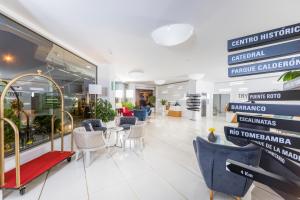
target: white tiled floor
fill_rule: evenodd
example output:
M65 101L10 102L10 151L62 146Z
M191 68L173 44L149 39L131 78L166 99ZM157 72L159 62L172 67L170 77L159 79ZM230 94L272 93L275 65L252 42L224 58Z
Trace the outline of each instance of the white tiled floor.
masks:
M25 199L30 200L126 200L182 200L187 199L192 200L209 199L209 195L208 190L202 178L196 162L192 144L192 140L201 133L206 135L208 127L216 127L218 133L222 133L225 122L224 118L220 118L208 119L204 118L199 121L192 121L187 119L155 116L146 126L146 144L144 150L140 151L139 149L122 151L123 150L118 148L112 149L109 153L101 152L94 154L94 160L90 167L85 168L82 159L78 161L66 162L56 167L49 172L28 185L26 194L21 197L17 191L5 191L5 200ZM226 199L233 199L232 197L217 193L215 196L215 200Z

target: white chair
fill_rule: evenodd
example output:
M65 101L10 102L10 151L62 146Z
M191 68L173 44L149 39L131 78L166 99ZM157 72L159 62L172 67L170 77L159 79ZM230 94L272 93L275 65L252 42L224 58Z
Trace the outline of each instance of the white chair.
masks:
M126 132L127 133L123 135L122 140L123 145L123 149L125 152L126 141L129 141L130 145L130 150L132 146L132 142L133 142L135 146L135 144L138 140L139 142L142 150L144 146L144 138L145 132L144 123L141 123L134 125L130 127L130 130Z
M87 166L88 167L91 163L91 152L97 151L102 149L106 149L109 145L108 145L103 133L103 131L88 131L83 127L78 127L73 130L75 143L78 149L76 153L76 160L78 160L80 156L81 152L82 153L84 154L84 158L85 166Z

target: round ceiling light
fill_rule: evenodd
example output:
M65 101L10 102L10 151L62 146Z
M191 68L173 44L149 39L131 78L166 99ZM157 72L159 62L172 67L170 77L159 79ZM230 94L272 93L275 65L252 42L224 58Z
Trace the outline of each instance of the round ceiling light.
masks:
M197 74L189 74L188 77L189 79L194 80L200 80L204 78L205 74L199 73L195 73Z
M192 25L188 24L169 24L171 25L167 25L160 27L153 31L151 35L155 43L162 46L175 46L185 42L192 36L194 32L194 28Z
M161 85L165 83L167 81L163 80L154 80L154 83L158 85Z

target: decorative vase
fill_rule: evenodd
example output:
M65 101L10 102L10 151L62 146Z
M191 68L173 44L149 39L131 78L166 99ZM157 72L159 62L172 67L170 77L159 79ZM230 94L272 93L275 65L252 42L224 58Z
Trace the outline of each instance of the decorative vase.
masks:
M210 132L208 136L208 141L210 142L214 142L212 143L216 142L217 139L213 132Z

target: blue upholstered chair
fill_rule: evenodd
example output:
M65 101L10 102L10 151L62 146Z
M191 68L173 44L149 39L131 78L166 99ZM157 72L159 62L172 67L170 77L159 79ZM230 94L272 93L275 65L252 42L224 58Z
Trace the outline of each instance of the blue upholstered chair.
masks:
M245 164L254 166L258 166L259 164L261 153L261 149L254 145L250 144L244 147L227 146L211 143L199 137L197 137L193 142L194 148L198 162L199 167L204 179L207 186L210 190L210 194L211 200L213 199L213 191L219 192L234 196L238 199L246 194L253 181L251 180L233 173L226 171L226 160L231 159Z
M135 125L137 120L136 117L132 116L134 117L121 117L119 122L119 126L122 127L123 127L124 130L130 130L130 126L131 126Z
M92 131L90 128L90 123L93 129L93 131L102 131L105 133L107 129L107 128L103 126L101 120L99 119L87 119L83 121L82 120L81 124L84 128L85 126L86 131Z
M151 107L149 106L144 106L146 107L141 107L141 108L146 110L147 112L147 116L150 117L152 112Z
M147 110L145 109L135 109L134 111L134 115L137 119L138 118L139 121L145 121L147 119L148 113L147 115Z

